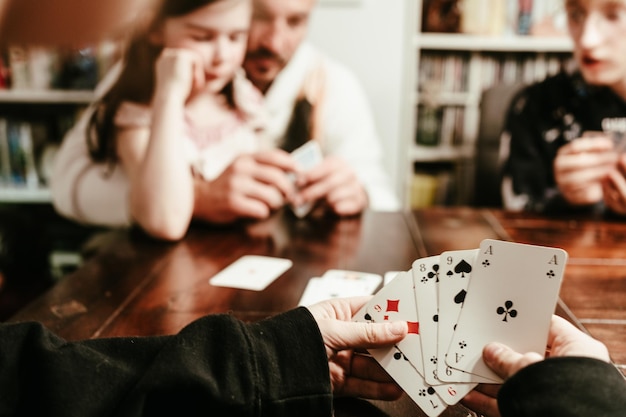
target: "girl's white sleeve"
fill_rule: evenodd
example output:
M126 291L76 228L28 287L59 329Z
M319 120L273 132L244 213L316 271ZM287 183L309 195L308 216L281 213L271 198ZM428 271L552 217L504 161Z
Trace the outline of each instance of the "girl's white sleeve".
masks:
M53 204L58 213L73 220L86 224L105 226L126 226L131 224L129 205L129 187L127 179L120 166L109 167L105 164L95 163L89 156L86 139L86 128L93 111L93 106L85 110L75 125L66 135L55 157L50 182ZM101 96L118 77L121 65L117 63L104 78L96 90L96 96Z
M105 226L126 226L130 224L129 198L129 187L127 179L119 164L109 168L106 164L96 163L89 157L86 140L86 126L91 112L91 108L83 114L77 124L69 131L56 155L50 181L53 205L59 214L76 221L86 224Z

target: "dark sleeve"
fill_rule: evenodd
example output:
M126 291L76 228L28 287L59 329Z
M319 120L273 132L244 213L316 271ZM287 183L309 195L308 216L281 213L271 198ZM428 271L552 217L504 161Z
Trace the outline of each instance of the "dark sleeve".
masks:
M512 101L505 121L504 136L508 136L510 142L508 158L504 168L504 175L512 179L514 194L526 196L527 200L525 209L536 212L559 211L567 206L556 185L552 167L557 148L551 144L547 144L543 139L544 131L549 129L550 122L548 119L552 112L547 108L546 97L541 92L543 84L537 84L524 89L517 94Z
M626 382L623 375L611 364L596 359L579 357L561 357L547 359L524 368L503 384L498 395L498 402L502 417L535 417L540 416L563 417L623 417L626 413Z
M258 323L245 324L228 315L207 316L190 324L175 336L98 339L67 343L36 323L0 324L0 415L22 416L150 416L154 415L217 416L331 416L332 399L327 358L317 325L307 308L299 308Z

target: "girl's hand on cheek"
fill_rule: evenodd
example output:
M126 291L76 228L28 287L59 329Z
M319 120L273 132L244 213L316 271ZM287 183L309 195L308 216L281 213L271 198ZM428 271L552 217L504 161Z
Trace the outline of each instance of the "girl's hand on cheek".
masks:
M199 56L192 51L184 49L165 48L162 52L156 63L156 93L162 92L165 96L176 97L183 102L195 91L204 88L205 80L203 65Z

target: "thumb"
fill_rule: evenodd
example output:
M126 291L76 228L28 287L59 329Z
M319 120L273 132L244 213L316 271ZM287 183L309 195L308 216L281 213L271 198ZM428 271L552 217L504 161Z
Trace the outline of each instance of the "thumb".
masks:
M407 323L403 321L380 323L346 322L331 320L326 322L326 329L322 329L322 333L327 346L334 350L353 349L363 349L374 348L392 345L398 342L404 338L408 332Z
M539 354L533 352L527 353L523 355L513 350L504 344L493 342L486 345L483 350L483 360L497 375L504 379L508 378L524 367L543 359Z

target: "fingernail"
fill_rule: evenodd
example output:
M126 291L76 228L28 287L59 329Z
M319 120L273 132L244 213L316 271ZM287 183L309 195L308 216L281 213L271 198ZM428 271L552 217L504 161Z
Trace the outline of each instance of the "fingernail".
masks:
M397 335L402 335L406 334L407 330L407 323L402 321L398 321L400 322L393 322L388 324L390 330L392 334Z

